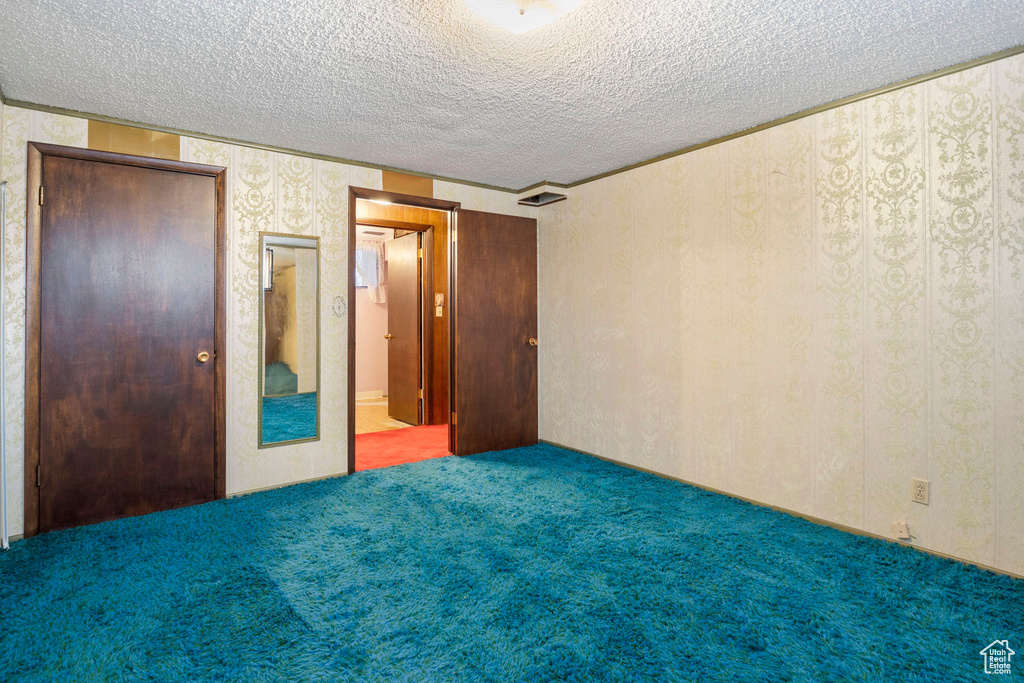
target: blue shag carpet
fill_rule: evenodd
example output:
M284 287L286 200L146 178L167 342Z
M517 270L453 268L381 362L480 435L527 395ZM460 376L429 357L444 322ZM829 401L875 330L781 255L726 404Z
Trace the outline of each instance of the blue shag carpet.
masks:
M263 443L274 443L316 437L316 391L294 395L267 397L263 397L263 430L262 435Z
M996 637L1024 647L1024 583L884 542L846 534L739 501L553 447L539 446L478 456L430 460L178 510L45 535L18 543L0 559L0 681L633 681L946 681L985 680L979 651Z

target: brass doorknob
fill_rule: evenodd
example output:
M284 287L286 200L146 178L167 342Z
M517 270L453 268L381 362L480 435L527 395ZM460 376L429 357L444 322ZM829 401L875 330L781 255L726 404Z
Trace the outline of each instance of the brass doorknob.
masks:
M384 337L386 339L390 339L394 336L392 334L388 333L389 334L385 334Z
M208 352L202 351L197 355L197 359L200 363L204 363L208 362L211 356Z
M537 346L539 341L535 338L530 338L528 342L531 346Z

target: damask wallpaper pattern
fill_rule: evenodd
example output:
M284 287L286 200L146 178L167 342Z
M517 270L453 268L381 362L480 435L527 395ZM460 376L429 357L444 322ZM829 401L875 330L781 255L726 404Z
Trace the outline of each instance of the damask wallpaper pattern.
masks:
M571 189L567 200L540 211L541 438L887 537L893 521L908 521L916 545L1024 575L1024 253L1024 56L1017 56L841 107ZM931 505L923 506L909 501L912 476L931 480Z
M193 138L183 138L181 160L228 167L228 268L227 394L228 492L238 492L345 472L347 464L346 427L347 349L347 319L332 312L332 297L346 292L346 262L348 185L380 188L380 171ZM257 450L258 378L259 233L263 231L320 236L321 257L321 384L320 389L321 441Z
M227 363L227 491L231 494L343 473L347 466L347 273L348 186L381 189L381 174L378 170L194 138L181 138L181 160L227 167ZM258 316L259 276L258 233L263 231L320 236L321 240L321 437L320 441L261 450L257 448ZM23 475L25 275L25 205L26 143L32 141L87 147L87 120L11 107L3 107L2 178L10 182L6 252L7 391L8 503L12 535L23 530ZM517 206L515 195L451 183L435 183L435 196L462 202L467 209L532 216L537 209Z

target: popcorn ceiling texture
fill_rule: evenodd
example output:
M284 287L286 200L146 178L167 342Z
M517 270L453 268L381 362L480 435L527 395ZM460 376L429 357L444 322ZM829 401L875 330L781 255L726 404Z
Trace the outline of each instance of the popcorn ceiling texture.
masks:
M457 0L277 0L157 0L127 3L122 0L0 0L4 38L0 43L0 82L8 98L513 188L545 180L571 182L778 118L804 109L1014 46L1024 33L1020 1L886 0L673 1L593 0L553 24L518 37L482 21Z

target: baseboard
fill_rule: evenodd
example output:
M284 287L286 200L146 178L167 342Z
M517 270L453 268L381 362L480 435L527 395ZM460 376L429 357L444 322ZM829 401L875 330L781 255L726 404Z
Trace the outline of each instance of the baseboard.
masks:
M247 490L243 491L234 492L226 494L225 498L229 499L248 495L261 492L269 491L296 485L316 482L348 476L345 472L333 474L301 480Z
M381 390L376 391L358 392L355 395L356 400L364 399L383 398L385 393Z
M592 457L627 468L685 484L710 492L718 494L783 513L817 524L855 535L872 538L914 549L931 555L955 561L991 572L1017 579L1024 579L1024 576L928 548L903 542L864 530L844 525L810 515L735 494L653 470L558 443L541 439L539 442Z

